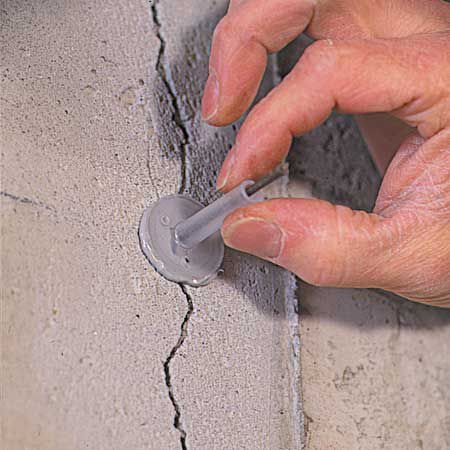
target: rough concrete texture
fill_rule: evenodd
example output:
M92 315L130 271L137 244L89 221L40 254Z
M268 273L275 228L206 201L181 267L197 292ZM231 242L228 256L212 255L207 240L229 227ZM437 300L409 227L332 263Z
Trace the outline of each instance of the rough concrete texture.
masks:
M185 296L179 286L167 282L150 270L138 247L137 226L143 208L156 197L155 193L168 194L175 190L179 171L176 162L159 159L148 117L149 63L158 46L145 3L131 7L125 2L103 2L94 7L88 2L2 2L2 88L2 280L3 421L3 449L151 448L177 448L180 434L172 426L174 411L167 393L163 364L178 337L186 306ZM149 167L161 176L149 176Z
M224 275L204 289L187 289L162 279L149 265L139 247L137 229L143 209L160 196L186 190L202 201L209 200L220 163L235 135L233 127L219 132L202 124L199 115L200 92L207 74L207 55L212 30L225 6L198 1L149 3L144 1L60 2L3 2L1 10L2 73L1 102L2 198L2 288L3 414L2 449L51 449L299 448L301 432L296 334L297 317L293 312L294 293L287 274L265 263L231 252L226 255Z
M139 248L137 230L142 210L157 198L179 191L205 202L213 199L214 183L220 164L235 136L236 125L219 131L203 124L199 115L201 90L207 74L207 56L213 27L225 10L225 2L194 0L161 1L151 4L145 1L5 1L0 5L1 28L2 276L2 449L134 449L209 448L326 449L440 449L450 447L449 313L409 303L379 291L319 289L300 283L296 292L292 275L251 257L229 251L225 257L223 274L213 284L197 290L167 282L152 270ZM289 185L278 185L277 194L296 195L310 191L314 195L367 209L371 207L379 180L351 119L338 115L298 142L290 158L292 170ZM262 93L283 76L304 46L301 40L271 60ZM296 293L301 303L299 335Z

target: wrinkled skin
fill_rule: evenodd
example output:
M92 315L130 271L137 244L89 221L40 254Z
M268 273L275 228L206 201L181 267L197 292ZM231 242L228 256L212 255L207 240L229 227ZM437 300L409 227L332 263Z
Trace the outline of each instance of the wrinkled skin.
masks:
M384 177L374 210L371 214L313 199L274 199L237 210L226 219L222 231L225 242L231 247L260 256L292 271L307 282L322 286L376 287L392 291L411 300L443 307L450 306L450 4L437 0L235 0L215 30L210 61L210 74L205 89L202 106L203 117L210 124L220 126L233 122L245 112L254 98L267 62L267 54L278 51L304 31L316 40L304 53L290 74L250 111L224 164L218 178L218 188L226 192L247 178L257 178L271 170L286 156L293 137L307 132L325 120L333 109L356 115L373 157Z

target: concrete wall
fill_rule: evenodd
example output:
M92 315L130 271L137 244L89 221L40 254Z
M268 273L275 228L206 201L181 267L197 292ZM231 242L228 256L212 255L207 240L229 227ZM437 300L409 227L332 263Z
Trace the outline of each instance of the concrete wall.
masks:
M202 124L199 113L201 89L206 78L208 49L212 30L225 9L224 2L193 0L162 1L152 5L145 1L6 1L1 4L1 69L2 339L2 449L113 449L228 448L307 449L341 448L442 449L450 446L449 313L412 304L381 292L318 289L299 283L296 291L293 276L259 260L230 251L226 253L223 276L205 288L193 289L167 282L153 271L140 250L136 230L144 208L159 197L176 192L188 192L203 202L211 201L218 168L235 136L236 126L218 130ZM276 192L285 196L308 193L369 209L379 181L355 127L347 117L334 117L318 130L301 139L290 159L292 169L289 184L281 183ZM300 41L271 61L261 94L280 79L303 47Z
M224 262L225 273L213 285L200 289L187 289L166 281L154 272L140 250L137 231L142 210L158 197L185 190L204 201L210 199L217 170L236 132L231 128L220 133L201 124L198 111L201 87L206 77L208 44L214 23L223 12L223 5L201 8L201 2L160 3L153 10L146 1L40 2L9 2L2 4L2 199L2 251L3 449L117 449L214 448L297 448L301 433L298 375L291 337L298 318L294 316L292 330L284 313L286 297L293 302L294 295L285 293L285 273L264 263L229 251Z

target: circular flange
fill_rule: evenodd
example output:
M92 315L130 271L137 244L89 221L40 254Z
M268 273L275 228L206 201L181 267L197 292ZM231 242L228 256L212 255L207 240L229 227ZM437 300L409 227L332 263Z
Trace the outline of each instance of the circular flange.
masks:
M156 270L168 280L188 284L196 287L207 284L216 277L222 263L224 252L224 244L219 231L191 249L185 249L177 245L173 236L173 229L180 222L190 217L204 207L202 204L186 196L180 195L172 195L160 199L145 210L140 223L139 233L142 250Z

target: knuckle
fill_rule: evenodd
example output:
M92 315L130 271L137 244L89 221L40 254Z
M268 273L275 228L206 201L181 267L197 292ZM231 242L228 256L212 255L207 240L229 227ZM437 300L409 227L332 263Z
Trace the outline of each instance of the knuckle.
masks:
M226 42L232 39L235 34L235 28L234 21L231 15L229 14L222 18L216 27L214 33L214 42Z
M304 64L310 65L315 68L319 70L329 69L335 66L337 62L338 52L338 48L335 42L329 39L317 41L308 47L304 52L302 58Z

